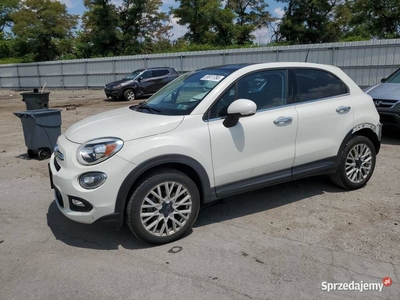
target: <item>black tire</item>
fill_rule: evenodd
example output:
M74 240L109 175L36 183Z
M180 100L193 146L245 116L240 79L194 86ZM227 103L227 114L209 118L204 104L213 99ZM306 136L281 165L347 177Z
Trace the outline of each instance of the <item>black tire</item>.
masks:
M38 159L41 160L47 159L50 158L51 154L51 151L47 148L43 148L38 151Z
M200 196L196 185L188 176L174 169L166 169L155 173L151 174L144 179L135 190L128 203L126 211L127 216L126 221L129 228L139 239L152 244L163 244L172 242L182 237L193 225L197 218L200 206ZM166 185L171 189L169 193L172 197L168 197ZM177 198L173 199L176 195L174 192L178 194Z
M128 90L124 91L123 97L125 101L132 101L136 100L135 93L133 89L126 89Z
M371 140L363 136L354 136L346 145L340 155L338 168L334 174L330 175L330 177L333 183L348 190L354 190L363 187L368 182L372 175L376 164L376 153L375 148Z

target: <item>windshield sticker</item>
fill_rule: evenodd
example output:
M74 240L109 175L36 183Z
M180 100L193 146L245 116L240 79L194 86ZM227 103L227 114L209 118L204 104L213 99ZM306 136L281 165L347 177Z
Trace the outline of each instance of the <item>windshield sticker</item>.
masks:
M219 75L205 75L204 77L199 80L204 80L218 82L222 80L225 76Z
M177 106L177 109L186 110L189 108L189 105L187 105L181 104Z

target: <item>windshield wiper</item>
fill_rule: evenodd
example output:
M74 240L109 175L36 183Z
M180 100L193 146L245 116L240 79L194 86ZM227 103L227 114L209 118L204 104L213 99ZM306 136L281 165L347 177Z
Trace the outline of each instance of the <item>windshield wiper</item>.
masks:
M152 112L155 112L160 113L161 111L157 109L151 107L144 102L146 101L142 101L142 103L141 101L137 107L137 109L144 109L148 110Z

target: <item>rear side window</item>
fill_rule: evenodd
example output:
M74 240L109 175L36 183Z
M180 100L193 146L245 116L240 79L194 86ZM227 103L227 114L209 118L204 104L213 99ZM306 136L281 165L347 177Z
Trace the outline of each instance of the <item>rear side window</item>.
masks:
M348 87L338 78L332 74L328 72L323 70L309 69L299 69L295 71L296 75L297 83L297 91L296 102L302 102L325 98L342 95L348 93Z
M170 72L167 70L153 70L154 77L159 77L167 75Z

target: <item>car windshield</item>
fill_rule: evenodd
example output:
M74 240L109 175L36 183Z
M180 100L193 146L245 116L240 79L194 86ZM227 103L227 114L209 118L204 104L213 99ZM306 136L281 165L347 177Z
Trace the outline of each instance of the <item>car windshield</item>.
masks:
M123 78L123 80L131 80L136 78L137 76L143 72L143 70L138 70L134 71L130 74Z
M167 115L189 115L197 105L202 101L205 96L230 74L235 70L233 69L204 69L197 71L184 74L164 87L145 102L135 108L131 108L142 112L151 113L157 113Z
M398 70L389 77L387 79L385 82L386 83L400 83L400 69Z

